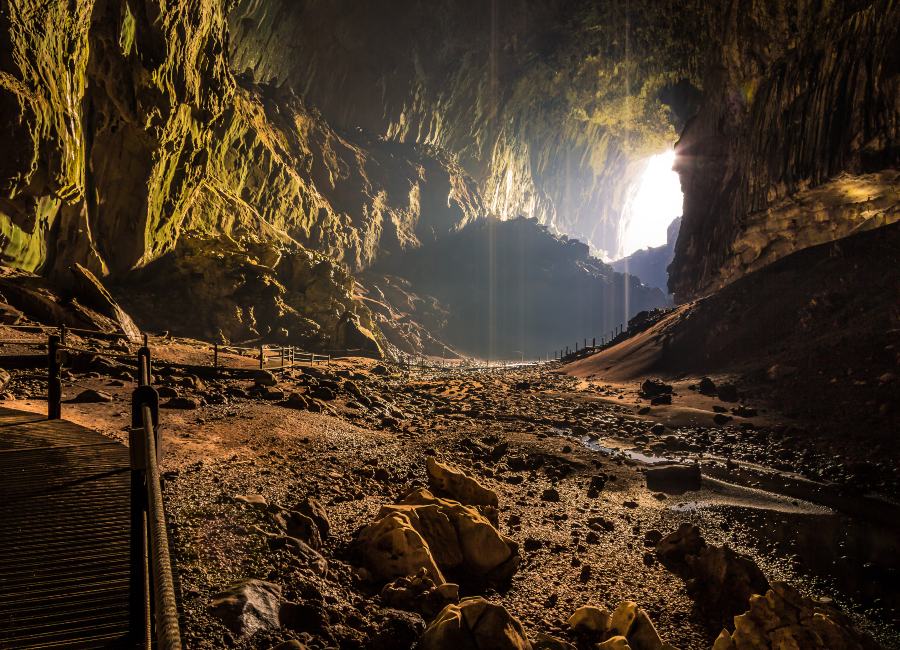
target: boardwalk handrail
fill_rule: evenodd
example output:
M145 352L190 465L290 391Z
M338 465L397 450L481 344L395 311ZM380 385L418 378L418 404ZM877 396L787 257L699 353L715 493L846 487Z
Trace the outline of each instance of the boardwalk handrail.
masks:
M139 584L133 583L133 605L141 597L145 629L149 630L148 648L152 645L163 650L178 650L182 649L174 581L159 471L158 396L151 384L152 370L149 346L144 345L138 352L138 386L133 395L132 412L133 425L131 444L140 443L141 454L132 453L132 492L133 524L132 537L135 554L149 578L151 602L142 597L146 594L144 580ZM150 548L143 549L144 538ZM140 529L135 529L135 524L140 524Z

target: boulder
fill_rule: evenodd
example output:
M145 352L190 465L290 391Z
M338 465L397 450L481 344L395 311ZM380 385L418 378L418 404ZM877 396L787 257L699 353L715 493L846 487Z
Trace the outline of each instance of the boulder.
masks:
M570 628L577 632L602 633L609 629L610 615L607 610L597 607L589 605L585 605L577 609L567 621Z
M677 494L693 490L699 490L701 486L701 473L699 464L668 464L652 466L648 468L645 475L648 489L655 491L659 491Z
M216 595L211 604L211 614L218 619L239 639L246 638L261 630L274 630L279 628L279 612L282 602L282 591L279 585L256 579L249 579L232 584L224 591Z
M595 646L596 650L632 650L625 636L617 635L610 638Z
M437 565L429 547L422 535L414 528L409 516L402 512L390 512L363 529L357 539L357 546L368 567L377 579L388 580L401 576L413 575L422 570L436 583L441 584L445 582L444 577Z
M499 499L495 491L483 487L473 478L465 474L461 470L428 457L426 461L426 468L429 484L434 494L447 497L466 505L477 506L482 512L496 527L498 524L498 513Z
M773 583L765 595L752 595L749 600L749 610L734 618L734 633L723 629L713 646L713 650L755 650L759 648L800 648L814 650L859 650L875 647L872 642L853 629L848 619L833 608L808 599L785 583Z
M685 563L687 556L696 554L706 545L701 535L699 528L692 524L686 522L681 524L677 530L663 537L656 545L656 553L662 563L668 566Z
M183 410L194 410L199 408L199 403L195 398L181 397L173 397L166 402L160 405L163 408Z
M374 573L384 579L412 575L424 568L437 585L445 582L442 571L460 569L473 577L496 583L506 582L517 569L519 561L518 545L504 536L476 509L451 500L435 497L429 490L421 489L411 493L398 504L383 507L374 523L363 529L358 539L358 547Z
M276 386L278 384L278 380L272 372L262 369L254 371L252 377L254 382L257 386L270 387Z
M482 597L465 598L457 605L448 605L425 630L419 645L420 650L532 650L532 646L526 636L523 626L503 606L491 603Z
M294 510L303 514L313 520L318 528L322 538L325 539L329 536L331 527L327 512L321 502L314 498L308 497L295 506Z
M623 601L613 612L610 619L609 633L614 637L620 636L625 638L631 650L671 650L672 646L663 642L654 625L645 611L632 601Z
M670 395L673 391L672 385L667 384L658 379L647 379L641 384L640 395L642 397L650 399L663 395Z
M10 382L12 378L9 372L5 371L7 370L0 369L0 391L4 390Z
M313 548L319 550L322 546L322 541L320 531L313 519L302 513L295 511L284 511L275 516L276 523L291 536L303 541Z
M719 547L707 545L696 526L684 522L676 531L662 538L656 546L656 555L666 567L683 577L687 583L688 591L693 599L708 605L703 609L713 618L727 618L741 611L752 594L765 592L768 588L768 582L758 566L749 558L735 552L726 546Z
M698 391L702 394L707 395L715 395L717 391L717 386L711 378L707 377L703 377L700 381L697 387Z

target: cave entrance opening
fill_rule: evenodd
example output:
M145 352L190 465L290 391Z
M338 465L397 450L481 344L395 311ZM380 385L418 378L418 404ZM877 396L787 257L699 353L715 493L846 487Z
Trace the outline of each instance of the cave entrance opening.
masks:
M642 169L628 188L619 227L617 258L625 257L645 248L665 245L667 241L667 229L674 219L681 216L683 207L683 196L678 175L672 168L675 160L675 152L673 148L646 158L641 164Z

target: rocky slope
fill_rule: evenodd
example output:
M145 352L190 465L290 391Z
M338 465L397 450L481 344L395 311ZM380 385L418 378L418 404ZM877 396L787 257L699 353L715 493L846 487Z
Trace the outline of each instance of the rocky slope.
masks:
M403 277L416 295L432 297L443 309L442 319L437 323L430 302L406 310L415 321L420 308L435 334L461 352L489 359L542 359L557 349L583 347L585 340L598 339L637 312L666 305L666 298L661 290L643 286L636 277L615 272L609 266L589 255L588 246L578 241L554 236L534 219L521 218L503 221L484 218L434 243L382 259L363 279L371 288L392 287L391 276Z

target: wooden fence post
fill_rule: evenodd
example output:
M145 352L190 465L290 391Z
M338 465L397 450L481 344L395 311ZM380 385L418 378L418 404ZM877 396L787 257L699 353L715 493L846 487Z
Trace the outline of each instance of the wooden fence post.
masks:
M60 359L59 351L60 343L60 336L51 334L48 338L48 420L61 419L61 400Z

